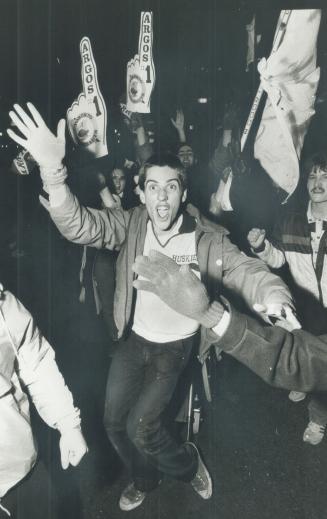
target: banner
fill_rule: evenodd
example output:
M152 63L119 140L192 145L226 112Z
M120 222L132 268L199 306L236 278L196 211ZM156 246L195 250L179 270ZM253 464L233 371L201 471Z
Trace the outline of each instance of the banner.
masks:
M294 191L298 183L299 177L299 162L304 140L311 118L315 112L314 109L315 97L321 71L316 66L316 46L321 14L321 9L308 9L306 10L292 10L287 25L284 36L277 50L271 53L270 58L261 60L258 67L261 78L261 83L268 96L255 142L254 154L273 181L290 196Z

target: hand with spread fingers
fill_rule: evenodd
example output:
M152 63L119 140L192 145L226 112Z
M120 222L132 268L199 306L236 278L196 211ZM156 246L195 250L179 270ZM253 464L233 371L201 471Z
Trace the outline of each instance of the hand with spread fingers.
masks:
M53 134L46 125L42 117L32 103L27 103L29 113L16 103L14 106L14 110L10 111L9 115L13 123L24 137L17 135L11 128L7 130L9 137L29 152L41 168L60 169L65 155L65 120L61 119L58 124L57 131L57 135Z
M82 147L96 158L99 158L108 154L107 139L106 133L107 129L107 112L105 103L98 85L97 72L96 64L93 56L91 44L89 38L85 37L80 41L80 50L82 66L82 81L83 91L78 98L67 111L67 123L70 134L74 142L77 146Z
M171 118L171 121L174 127L179 131L184 131L184 114L182 109L178 109L176 112L176 117L175 119Z
M137 289L151 292L157 295L160 299L177 312L198 322L208 328L215 326L219 320L216 313L219 303L215 302L211 304L205 287L198 277L192 272L188 265L179 266L174 260L155 250L151 250L148 256L137 256L132 268L134 272L145 279L139 278L133 282L133 286Z

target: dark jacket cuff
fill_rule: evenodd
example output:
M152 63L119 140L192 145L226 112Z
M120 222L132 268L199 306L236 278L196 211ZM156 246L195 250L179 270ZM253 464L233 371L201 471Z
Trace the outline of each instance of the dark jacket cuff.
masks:
M233 348L239 344L244 336L247 327L247 323L246 316L240 313L233 308L228 304L230 315L230 321L229 325L222 338L216 343L222 350L227 352L233 350Z

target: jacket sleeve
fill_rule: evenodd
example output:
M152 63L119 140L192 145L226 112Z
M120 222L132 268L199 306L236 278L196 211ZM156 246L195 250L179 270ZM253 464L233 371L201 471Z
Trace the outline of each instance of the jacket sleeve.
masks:
M11 339L12 345L16 352L17 366L17 371L19 378L28 391L39 414L48 425L63 432L64 430L80 426L80 411L74 407L72 396L56 364L54 351L37 327L31 315L24 307L11 293L6 291L1 306L1 316L5 328Z
M77 199L66 185L66 193L64 199L60 205L53 207L47 206L51 217L61 234L70 241L82 245L92 246L98 248L106 248L112 250L119 249L125 239L126 231L130 217L129 212L119 208L112 210L105 209L99 210L81 206Z
M221 349L248 367L270 385L281 388L306 392L327 390L327 336L316 337L309 333L302 330L297 330L293 332L289 332L277 326L270 326L259 323L254 319L239 313L232 309L231 314L231 320L228 329L217 344Z
M238 247L231 243L227 236L223 235L223 282L224 286L242 297L247 303L252 310L254 303L266 305L269 303L275 303L288 304L292 306L292 298L289 290L286 285L279 277L272 273L262 260L255 258L251 258L239 250Z

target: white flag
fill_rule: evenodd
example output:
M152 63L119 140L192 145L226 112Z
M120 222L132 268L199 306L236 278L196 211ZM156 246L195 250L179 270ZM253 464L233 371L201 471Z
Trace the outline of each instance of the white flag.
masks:
M306 10L293 10L289 18L283 40L277 50L271 54L267 60L263 57L258 66L262 85L268 96L256 138L254 149L254 154L273 181L290 195L295 191L299 178L299 161L304 140L311 118L315 112L314 107L315 97L320 75L320 70L316 65L316 46L321 14L321 9L308 9Z

